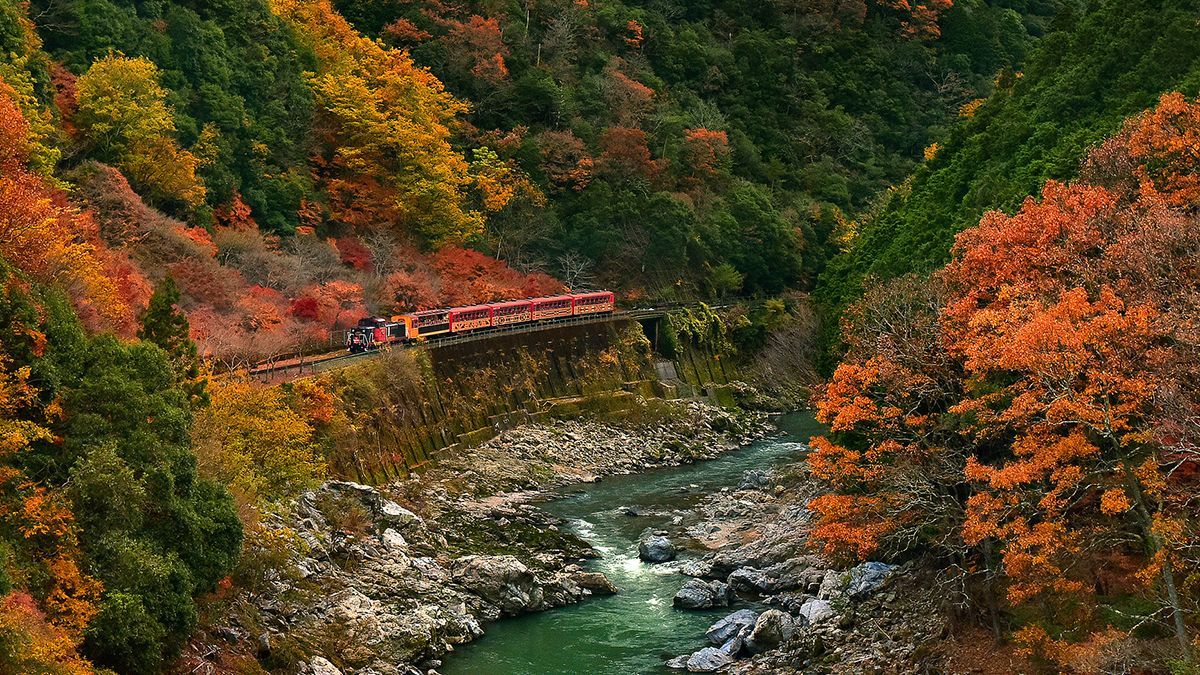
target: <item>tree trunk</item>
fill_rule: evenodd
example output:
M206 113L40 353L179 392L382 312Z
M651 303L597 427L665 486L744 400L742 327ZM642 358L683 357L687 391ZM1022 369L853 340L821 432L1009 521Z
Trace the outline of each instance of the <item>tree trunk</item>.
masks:
M1129 465L1125 463L1124 468L1128 488L1134 498L1135 506L1142 522L1144 537L1150 545L1152 554L1163 548L1162 579L1167 592L1168 602L1172 612L1175 633L1185 662L1191 663L1190 644L1169 555L1164 546L1152 529L1153 520L1138 481Z
M1002 642L1002 632L1000 623L999 610L995 592L995 576L992 569L992 548L990 539L985 539L983 543L983 552L987 576L985 584L985 594L994 641L998 644Z

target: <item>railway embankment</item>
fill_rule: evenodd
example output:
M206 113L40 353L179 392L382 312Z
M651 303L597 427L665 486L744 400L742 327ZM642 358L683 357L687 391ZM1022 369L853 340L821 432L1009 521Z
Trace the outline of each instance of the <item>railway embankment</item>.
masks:
M418 350L396 350L360 364L321 375L324 386L333 393L346 420L331 457L334 473L365 484L384 484L427 469L436 460L453 457L496 436L507 429L597 415L613 419L645 415L649 401L702 398L718 405L735 405L737 370L718 347L687 338L672 336L669 350L655 348L658 326L649 327L632 321L561 327L532 334Z

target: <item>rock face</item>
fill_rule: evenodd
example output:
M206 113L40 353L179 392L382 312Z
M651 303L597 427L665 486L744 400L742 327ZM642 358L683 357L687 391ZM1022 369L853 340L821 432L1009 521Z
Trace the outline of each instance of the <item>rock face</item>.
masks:
M757 653L772 649L791 638L795 632L794 619L788 614L776 609L770 609L757 618L752 631L746 639L745 643L748 650L752 653Z
M654 563L668 562L674 559L676 555L676 549L674 545L667 537L656 534L652 534L642 539L638 544L639 558L644 561Z
M708 581L693 578L688 580L676 594L673 599L673 606L685 609L705 609L728 606L732 601L734 596L733 591L728 585L720 581Z

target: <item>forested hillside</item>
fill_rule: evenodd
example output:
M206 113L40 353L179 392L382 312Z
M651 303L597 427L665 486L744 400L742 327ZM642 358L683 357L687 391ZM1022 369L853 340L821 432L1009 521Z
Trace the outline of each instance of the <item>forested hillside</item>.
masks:
M0 1L0 671L87 672L96 666L137 674L166 670L202 618L198 596L218 597L259 574L282 546L257 527L262 514L326 476L331 449L350 423L334 416L334 395L305 384L269 390L208 374L328 341L329 331L376 313L555 292L565 287L610 286L628 300L772 293L811 285L831 249L852 232L852 218L877 192L905 176L964 104L990 92L995 71L1018 67L1057 12L1056 2L787 2L637 3L566 1L521 4L272 0L222 2L79 0Z
M1020 62L1056 6L1052 3L932 3L913 11L903 2L522 3L502 8L483 3L399 2L344 2L338 6L360 30L407 49L462 98L472 101L472 136L521 168L549 199L544 209L521 204L490 219L487 243L501 257L555 271L564 257L582 255L596 280L652 295L774 292L810 281L824 259L831 232L877 192L906 175L927 144L960 105L989 90L993 73Z
M850 249L834 258L819 283L818 297L830 307L830 317L863 293L866 278L890 279L909 272L927 273L949 261L955 233L975 224L988 209L1015 210L1027 196L1038 194L1045 179L1065 179L1077 176L1086 152L1118 129L1125 118L1152 106L1163 92L1180 91L1191 96L1200 90L1200 55L1194 47L1200 39L1195 2L1156 1L1100 2L1077 8L1070 6L1053 22L1051 31L1022 68L998 72L995 91L986 100L964 107L959 120L938 138L927 159L908 179L888 191L875 208L862 216Z

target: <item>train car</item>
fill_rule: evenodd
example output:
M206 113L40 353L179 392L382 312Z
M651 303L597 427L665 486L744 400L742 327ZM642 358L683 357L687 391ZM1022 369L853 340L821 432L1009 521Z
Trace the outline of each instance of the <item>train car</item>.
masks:
M452 309L449 313L449 332L454 333L461 333L488 328L492 327L492 308L487 305L472 306Z
M356 326L347 331L346 343L350 353L362 352L389 344L449 334L461 334L498 327L554 320L563 318L611 313L615 311L615 296L610 291L596 291L445 309L427 310L389 318L369 317L360 320Z
M532 317L534 321L538 321L573 316L573 298L569 295L561 295L542 298L537 298L531 301L532 305Z
M615 295L610 292L592 292L586 293L573 294L574 316L610 313L615 310Z
M378 317L367 317L360 320L357 325L347 331L346 339L348 350L352 353L362 352L405 340L409 337L409 325L403 321L391 321Z
M411 314L414 330L414 334L410 337L427 337L451 332L450 331L450 309L438 309L418 312Z
M494 303L489 305L492 309L492 326L496 327L529 322L533 321L533 301L524 300L508 302Z

